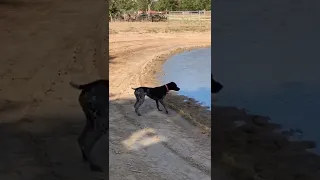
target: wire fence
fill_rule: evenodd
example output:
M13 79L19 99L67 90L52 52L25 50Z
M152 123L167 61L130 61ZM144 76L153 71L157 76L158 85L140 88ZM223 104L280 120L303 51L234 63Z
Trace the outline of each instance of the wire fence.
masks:
M178 20L178 21L180 20L197 21L211 21L211 11L169 11L169 14L168 12L167 17L169 21Z

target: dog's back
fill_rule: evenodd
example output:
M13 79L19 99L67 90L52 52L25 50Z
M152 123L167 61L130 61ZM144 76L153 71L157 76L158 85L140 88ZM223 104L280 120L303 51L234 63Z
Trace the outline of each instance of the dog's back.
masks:
M76 84L71 81L70 84L72 87L80 90L90 89L94 88L98 86L104 86L108 88L109 84L109 81L107 80L101 79L99 80L98 80L91 82L87 84L83 84L83 85Z

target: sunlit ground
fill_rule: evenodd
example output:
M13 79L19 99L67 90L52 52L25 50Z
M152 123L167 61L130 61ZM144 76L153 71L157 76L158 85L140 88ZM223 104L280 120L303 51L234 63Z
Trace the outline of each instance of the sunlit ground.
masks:
M163 137L158 136L153 128L146 128L133 133L129 138L121 142L128 150L138 150L145 147L158 143L163 142L161 141L166 141L166 138L162 136Z

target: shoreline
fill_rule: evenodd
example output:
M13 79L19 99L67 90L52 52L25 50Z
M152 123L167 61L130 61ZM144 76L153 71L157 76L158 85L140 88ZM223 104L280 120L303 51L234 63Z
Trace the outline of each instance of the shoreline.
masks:
M194 99L174 93L169 93L165 99L168 106L189 122L202 130L202 133L207 135L213 138L211 146L215 148L212 155L213 162L212 166L223 170L229 178L238 180L257 179L281 177L288 179L296 177L307 177L311 174L315 174L320 166L320 156L312 152L308 151L316 146L313 141L290 141L289 138L293 135L289 135L286 131L282 130L282 125L271 122L269 118L264 116L249 114L244 110L236 107L221 107L212 105L210 111L203 107ZM171 56L188 51L197 49L211 47L209 46L192 46L173 50L152 59L143 69L140 78L141 84L150 84L156 86L160 85L157 74L163 72L162 66ZM302 165L307 168L302 170L298 170ZM280 133L275 131L280 129ZM265 157L260 157L262 153ZM279 172L278 167L282 171ZM214 97L212 96L212 103Z
M249 114L243 109L235 107L226 107L212 106L212 118L217 120L212 122L213 124L212 146L217 147L213 154L213 158L216 164L226 170L227 173L239 180L252 179L272 179L282 177L285 179L293 179L296 177L304 177L300 179L307 179L313 176L319 177L320 157L316 154L308 151L316 146L313 141L292 141L288 139L293 136L282 130L282 126L276 123L270 122L270 118L264 116ZM279 133L275 131L280 130Z
M240 180L285 177L282 179L291 179L295 177L307 177L317 172L320 167L320 156L312 152L308 151L316 146L313 141L291 141L288 139L292 136L283 130L281 125L276 123L270 122L269 118L264 116L249 114L244 110L236 107L222 107L216 106L212 103L211 111L202 106L194 99L174 93L169 93L165 99L168 106L175 111L190 123L201 129L203 134L206 134L212 138L212 147L216 147L212 152L213 166L223 170L228 178ZM171 56L188 51L209 47L209 46L192 46L184 48L178 48L174 50L156 57L146 64L142 71L143 76L139 76L141 84L148 84L156 86L160 85L156 75L163 71L162 66ZM306 168L302 170L298 170L301 164ZM214 95L211 98L213 103ZM280 133L275 131L280 129ZM264 157L261 157L262 153Z
M203 106L198 102L194 99L183 95L179 95L174 92L168 94L165 99L166 103L171 109L175 111L184 118L192 124L200 128L203 133L207 133L209 137L211 134L211 111L206 108L208 107ZM178 54L185 52L203 48L208 48L212 45L205 45L203 46L198 46L180 47L161 55L154 58L145 66L142 71L144 75L140 77L141 84L149 83L155 86L161 85L157 78L157 74L163 72L163 64L171 57ZM144 76L147 74L149 76Z

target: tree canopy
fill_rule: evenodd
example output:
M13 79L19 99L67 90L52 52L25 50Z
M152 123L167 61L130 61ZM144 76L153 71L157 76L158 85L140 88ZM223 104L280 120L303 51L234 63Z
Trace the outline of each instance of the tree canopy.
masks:
M130 12L141 10L143 11L147 10L149 5L151 5L151 9L153 10L162 11L166 10L171 11L188 11L207 10L211 10L211 0L109 0L109 15L113 15Z

